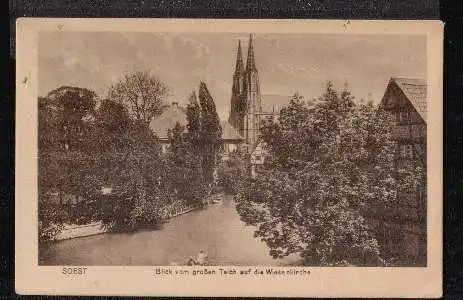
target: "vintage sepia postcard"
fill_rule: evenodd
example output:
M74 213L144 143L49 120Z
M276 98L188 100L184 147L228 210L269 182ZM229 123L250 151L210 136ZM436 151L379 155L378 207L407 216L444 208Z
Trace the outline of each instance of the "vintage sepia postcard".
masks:
M16 176L16 278L16 290L18 294L97 295L260 296L306 297L440 297L442 281L442 98L443 24L438 21L405 21L138 19L22 19L17 21Z

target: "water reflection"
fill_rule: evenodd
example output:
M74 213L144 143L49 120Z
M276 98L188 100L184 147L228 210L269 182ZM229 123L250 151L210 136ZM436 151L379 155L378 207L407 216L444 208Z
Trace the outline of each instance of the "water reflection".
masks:
M225 196L223 200L204 209L192 212L173 218L161 230L147 231L141 231L130 234L105 234L62 241L42 247L39 252L39 263L46 265L177 265L186 264L189 257L195 257L201 250L207 254L209 264L216 265L262 265L296 265L300 259L296 255L277 260L272 258L266 245L258 239L253 237L253 227L247 226L240 220L231 196Z

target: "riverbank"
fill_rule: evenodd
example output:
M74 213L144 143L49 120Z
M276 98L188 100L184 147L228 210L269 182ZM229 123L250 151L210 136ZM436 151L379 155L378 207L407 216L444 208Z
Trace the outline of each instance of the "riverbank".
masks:
M76 238L84 237L106 233L108 232L108 229L103 226L102 222L92 222L92 223L80 225L74 224L64 224L64 228L55 236L54 241L58 241ZM174 218L193 211L198 209L200 207L192 206L180 205L176 206L175 204L171 207L167 208L167 214L169 219ZM215 203L216 199L222 197L221 193L210 196L206 201L206 203Z
M82 225L68 224L64 224L64 228L55 236L54 241L58 241L76 238L84 237L106 233L108 232L108 229L103 226L102 222L93 222L91 223ZM190 212L199 208L195 207L190 207L183 211L177 212L169 218L173 218Z
M39 245L39 265L46 265L125 266L152 266L185 265L190 257L194 257L201 251L207 254L209 265L227 265L246 266L250 265L269 266L278 266L299 265L299 257L292 256L281 259L273 259L269 254L269 250L266 244L253 236L255 228L242 222L237 212L233 196L229 195L224 195L214 204L207 205L204 209L197 209L173 218L159 229L153 230L143 230L127 233L107 233Z
M102 222L94 222L82 225L68 224L64 224L64 228L58 233L54 239L56 241L89 236L105 233L107 232L107 229L103 226Z

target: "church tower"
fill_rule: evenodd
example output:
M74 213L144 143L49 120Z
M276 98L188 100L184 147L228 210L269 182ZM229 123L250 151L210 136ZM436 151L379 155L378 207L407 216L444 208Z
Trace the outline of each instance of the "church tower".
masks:
M245 125L246 135L245 133L246 142L251 145L254 145L257 140L260 123L259 119L261 111L261 101L259 80L258 73L256 66L253 45L252 35L250 35L247 57L246 66L244 85L244 94L246 98L247 110Z
M229 119L229 123L243 136L243 132L239 129L242 128L242 119L244 115L245 111L243 105L244 75L244 67L240 40L238 46L236 62L235 71L233 75L233 81L231 103L231 109Z
M258 72L256 65L253 44L252 35L250 35L246 63L246 67L244 70L240 41L238 45L237 60L235 70L233 77L233 83L231 103L231 108L229 122L245 139L246 144L253 146L255 145L259 134L260 116L262 110L261 105L261 99Z

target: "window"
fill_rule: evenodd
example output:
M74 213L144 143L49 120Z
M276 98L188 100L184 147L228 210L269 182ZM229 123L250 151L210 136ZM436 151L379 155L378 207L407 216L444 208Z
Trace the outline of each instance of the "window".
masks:
M398 113L397 116L397 121L400 122L405 122L409 120L410 116L410 111L408 109L404 108L400 108Z
M406 145L400 145L400 157L402 158L406 157Z
M411 144L407 145L407 158L413 158L413 146L414 145Z
M400 147L400 157L403 158L413 158L413 144L401 144Z
M421 157L423 153L422 150L422 145L420 144L415 144L415 152L417 157Z

